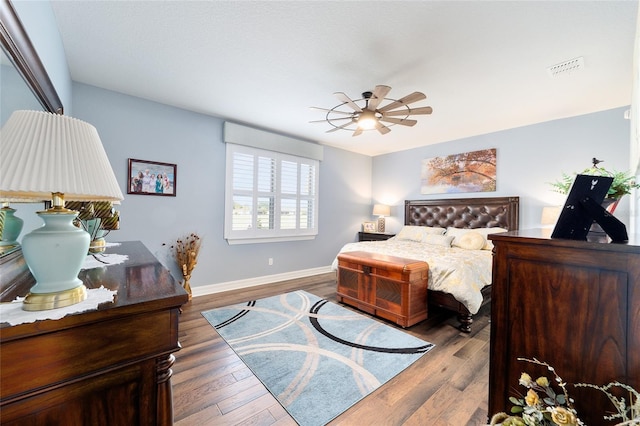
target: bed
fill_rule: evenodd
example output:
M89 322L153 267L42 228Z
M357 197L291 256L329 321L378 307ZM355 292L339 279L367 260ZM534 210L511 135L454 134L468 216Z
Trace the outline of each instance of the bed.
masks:
M396 236L385 241L349 243L342 247L338 254L361 251L423 261L429 265L427 291L428 304L454 311L458 317L460 330L467 333L471 332L472 316L490 300L491 282L492 245L486 237L489 233L509 231L519 229L519 197L492 197L434 200L405 200L404 227ZM332 266L338 270L338 256ZM481 243L478 234L484 237Z

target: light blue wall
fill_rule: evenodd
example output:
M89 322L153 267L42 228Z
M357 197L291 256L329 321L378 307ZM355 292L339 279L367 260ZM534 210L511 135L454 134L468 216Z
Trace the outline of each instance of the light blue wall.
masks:
M72 103L72 82L65 55L64 48L50 1L13 1L12 3L36 50L53 84L56 89L64 107L65 115L72 115L73 110Z
M14 110L40 110L42 108L38 100L33 94L15 68L10 65L0 65L0 125L4 125Z
M97 128L125 197L119 208L121 215L121 229L110 234L106 240L115 241L140 240L166 264L167 247L163 247L161 243L170 243L186 233L196 232L204 239L199 263L192 278L192 286L205 285L328 266L343 243L354 241L362 221L369 218L372 158L325 146L325 154L320 166L319 234L315 240L284 243L237 245L229 246L223 238L224 205L225 145L222 141L222 119L207 116L74 82L73 97L75 116L92 124ZM177 164L177 197L164 197L126 194L127 158L139 159ZM274 258L273 266L268 265L268 258Z
M592 157L604 160L603 167L618 170L628 170L629 160L630 121L623 118L626 107L482 135L375 157L373 161L372 195L374 200L392 205L392 218L387 219L387 228L391 231L399 230L403 222L404 199L420 199L507 196L520 196L520 229L541 227L540 219L543 206L563 204L565 197L552 191L548 183L560 178L562 172L571 173L581 171L590 166ZM496 192L459 194L421 195L420 190L421 161L426 158L442 156L490 148L497 148L497 188ZM629 197L625 197L614 214L629 226Z

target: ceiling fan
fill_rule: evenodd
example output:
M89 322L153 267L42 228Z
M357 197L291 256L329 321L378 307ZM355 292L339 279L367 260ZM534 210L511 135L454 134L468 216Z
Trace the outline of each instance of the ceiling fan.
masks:
M429 114L433 111L431 107L424 107L412 108L408 105L427 98L422 92L414 92L400 99L391 99L385 97L392 88L384 85L377 85L373 91L364 92L361 99L353 100L343 92L333 93L342 103L330 109L315 107L311 108L327 112L324 120L311 121L311 123L328 122L332 127L327 133L342 130L354 131L352 136L359 136L363 131L375 129L383 135L390 132L390 127L394 125L414 126L418 121L409 118L410 115ZM340 109L346 106L351 109L347 111ZM385 105L381 106L384 101L391 101Z

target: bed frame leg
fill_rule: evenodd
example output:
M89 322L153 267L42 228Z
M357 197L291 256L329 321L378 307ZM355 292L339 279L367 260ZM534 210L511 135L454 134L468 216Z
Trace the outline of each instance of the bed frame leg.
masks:
M461 331L465 333L470 333L471 331L471 325L473 322L472 316L473 315L469 314L460 313L458 316L458 321L460 322L459 329Z

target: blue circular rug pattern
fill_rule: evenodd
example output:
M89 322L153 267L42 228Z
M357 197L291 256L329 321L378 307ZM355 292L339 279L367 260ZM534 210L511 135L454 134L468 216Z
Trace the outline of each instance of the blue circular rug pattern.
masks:
M303 426L319 426L324 425L405 369L435 346L394 327L375 320L303 291L296 291L280 295L202 312L202 314L298 423Z

